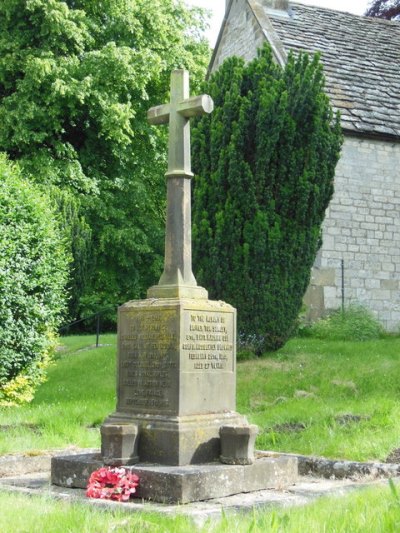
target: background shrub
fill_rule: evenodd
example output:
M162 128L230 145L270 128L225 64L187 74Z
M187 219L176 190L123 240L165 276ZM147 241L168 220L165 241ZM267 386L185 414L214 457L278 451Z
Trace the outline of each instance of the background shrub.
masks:
M360 341L377 339L383 336L384 332L383 327L372 313L367 309L359 305L353 304L346 308L343 312L340 310L336 311L326 318L320 320L307 329L307 336L314 337L323 340Z
M319 58L305 55L290 56L284 69L275 63L271 49L266 45L255 60L247 65L239 58L229 58L210 79L204 90L214 98L215 110L211 115L201 118L193 132L193 167L195 172L193 221L194 265L198 281L209 290L210 298L226 300L238 309L238 333L258 353L281 347L293 332L316 254L321 244L321 227L333 190L333 181L342 141L339 117L334 117L328 98L324 92L324 78Z
M65 285L68 277L68 257L64 250L62 235L55 217L50 207L49 199L30 183L21 177L18 167L8 161L5 156L0 154L0 405L8 405L31 400L35 387L43 380L45 368L49 361L55 345L55 334L66 303Z

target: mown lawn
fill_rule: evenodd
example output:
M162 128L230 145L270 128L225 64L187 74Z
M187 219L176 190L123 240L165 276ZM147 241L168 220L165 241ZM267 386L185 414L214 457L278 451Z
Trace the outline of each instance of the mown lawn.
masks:
M56 360L49 370L47 382L40 387L33 402L27 406L7 408L0 408L0 454L20 452L39 453L43 450L63 448L70 446L87 447L99 447L99 427L105 417L115 409L115 367L116 335L104 335L100 338L101 346L95 349L95 336L80 336L63 338ZM2 426L7 431L1 431Z
M375 341L361 342L324 341L313 339L292 339L282 350L259 359L239 363L237 374L237 409L260 427L257 448L359 460L384 460L392 449L400 447L400 338L387 338ZM99 445L99 427L104 418L115 409L115 335L105 335L100 338L101 346L95 349L95 337L67 337L62 339L62 348L49 372L48 380L39 390L33 402L29 406L0 409L0 454L24 451L35 453L52 448L63 448L68 446L91 447Z
M250 421L259 425L258 448L361 460L383 460L392 449L400 447L400 338L387 338L378 341L360 342L323 341L312 339L293 339L279 352L238 364L238 411L247 414ZM99 511L79 505L73 505L42 498L28 498L18 495L0 494L0 530L18 532L91 532L126 531L181 532L191 531L214 532L337 532L400 532L400 497L395 490L377 488L340 498L323 499L302 509L255 511L253 515L224 517L220 522L211 522L197 529L184 517L168 517L145 513L131 515ZM48 380L39 390L34 401L28 406L0 409L0 454L23 452L38 454L45 450L70 446L99 447L99 424L115 409L115 334L101 337L101 346L96 350L94 337L66 337L49 372Z
M400 338L388 338L375 341L357 342L324 341L313 339L293 339L280 351L258 360L238 364L238 410L247 414L251 421L259 425L261 432L258 441L258 448L357 460L385 460L390 451L400 446Z

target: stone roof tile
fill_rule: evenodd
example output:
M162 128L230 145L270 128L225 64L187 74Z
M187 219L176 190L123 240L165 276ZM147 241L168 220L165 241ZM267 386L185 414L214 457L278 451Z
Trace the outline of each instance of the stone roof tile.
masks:
M327 92L331 98L333 106L341 112L343 128L353 131L394 136L400 138L400 23L358 16L323 8L292 3L288 17L278 16L272 12L266 11L274 29L286 50L314 52L320 52L325 70Z

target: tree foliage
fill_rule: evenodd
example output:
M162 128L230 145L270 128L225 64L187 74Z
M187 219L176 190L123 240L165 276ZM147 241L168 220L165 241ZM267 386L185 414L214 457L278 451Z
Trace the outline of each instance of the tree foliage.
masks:
M10 164L2 154L0 160L0 406L31 399L34 388L43 378L45 368L54 347L54 336L65 308L66 298L65 285L67 280L68 264L62 233L58 226L58 222L50 206L50 200L38 191L37 187L22 178L16 166Z
M60 216L60 224L65 240L65 244L72 257L69 274L68 285L68 317L74 317L78 316L81 304L80 298L84 293L89 280L90 264L92 255L91 244L92 231L82 214L81 203L80 198L67 189L61 189L54 186L49 189L49 194L53 205L56 211Z
M209 51L206 42L200 39L196 28L201 27L204 21L200 10L186 8L180 0L64 0L3 0L0 4L0 150L5 151L12 160L18 161L24 174L44 187L55 187L73 194L76 201L73 207L66 208L65 199L61 201L66 223L71 222L70 234L77 230L76 221L81 220L80 243L74 257L74 313L83 312L140 295L157 279L161 269L163 236L165 131L147 126L146 109L167 99L169 75L172 68L185 67L191 71L194 84L204 77ZM89 271L81 262L90 246ZM84 270L86 277L82 284Z
M194 197L194 265L199 281L210 290L211 297L224 299L238 308L238 334L254 341L257 351L280 348L290 334L302 303L302 298L309 282L311 268L321 242L321 226L325 211L332 196L335 167L339 157L341 142L341 130L338 117L334 119L328 98L324 93L324 78L318 58L310 59L306 54L297 58L290 56L284 70L275 64L269 47L265 47L256 59L247 66L238 58L228 59L209 81L205 89L214 98L215 110L211 116L202 118L195 129L193 147L195 176Z
M367 16L372 17L383 18L389 20L400 20L400 0L373 0L365 14Z

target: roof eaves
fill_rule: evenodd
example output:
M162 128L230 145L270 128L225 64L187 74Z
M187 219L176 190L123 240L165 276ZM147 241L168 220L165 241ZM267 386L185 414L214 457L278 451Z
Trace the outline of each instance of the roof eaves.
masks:
M354 128L348 127L342 125L342 129L343 133L347 136L360 138L380 141L384 140L396 144L400 144L400 134L394 132L393 134L387 133L381 133L374 131L367 131L364 129L358 130Z

